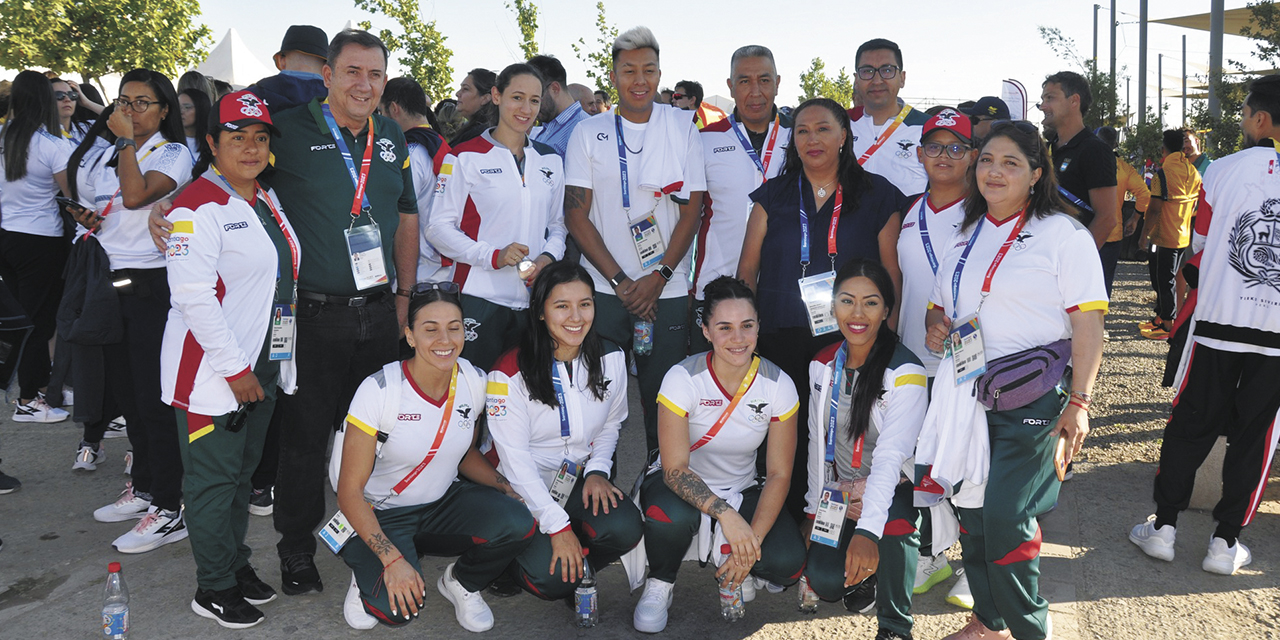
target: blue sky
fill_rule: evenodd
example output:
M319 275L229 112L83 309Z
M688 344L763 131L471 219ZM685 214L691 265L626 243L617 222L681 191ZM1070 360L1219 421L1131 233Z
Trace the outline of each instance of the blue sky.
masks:
M1091 55L1093 2L1082 0L1031 0L977 3L911 0L883 3L849 0L691 2L687 0L605 0L607 19L622 30L641 23L653 29L662 49L663 87L686 78L701 81L709 94L727 95L728 58L735 48L745 44L763 44L774 50L781 78L779 103L792 104L799 93L799 77L814 57L822 57L831 76L843 65L852 72L854 51L862 41L885 36L902 46L908 82L901 95L915 103L949 103L999 93L1002 78L1015 78L1026 84L1034 104L1044 75L1075 66L1056 57L1040 38L1037 25L1056 26L1075 41L1080 55ZM243 0L202 0L203 22L211 28L216 42L232 27L268 67L288 24L315 24L332 36L349 21L371 19L350 0L284 0L255 4L249 13ZM498 69L522 58L514 16L503 0L421 1L425 18L436 22L454 53L455 85L470 67ZM595 46L595 0L537 0L541 12L538 39L542 52L556 55L566 66L571 82L585 82L584 66L569 47L580 37ZM1149 103L1154 106L1157 54L1165 53L1165 88L1181 83L1181 35L1187 34L1188 61L1208 65L1208 33L1155 24L1149 27ZM1131 100L1137 104L1138 0L1118 0L1117 62L1132 79ZM1151 3L1151 19L1209 11L1209 0L1161 0ZM1226 58L1247 61L1251 68L1258 68L1251 42L1228 34L1225 39ZM1107 69L1109 0L1103 0L1098 22L1100 67ZM1181 120L1181 100L1166 99L1166 120ZM374 27L395 27L384 18L373 17ZM1228 9L1244 5L1243 0L1228 0ZM1030 119L1040 120L1034 108Z

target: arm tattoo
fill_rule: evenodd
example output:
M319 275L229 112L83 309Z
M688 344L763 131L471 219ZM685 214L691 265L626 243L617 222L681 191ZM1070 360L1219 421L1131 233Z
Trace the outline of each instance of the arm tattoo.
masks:
M510 482L504 475L500 473L495 471L495 483L500 486L503 485L510 486Z
M585 209L589 207L588 195L589 190L583 187L571 186L565 186L565 192L564 207L566 211Z
M691 505L701 509L711 499L711 504L706 507L706 513L714 517L718 516L729 509L728 505L708 488L704 481L694 473L677 469L664 470L664 479L667 486L678 496Z
M393 552L395 548L391 541L385 537L382 533L373 533L368 540L368 545L375 555L381 556L387 553Z

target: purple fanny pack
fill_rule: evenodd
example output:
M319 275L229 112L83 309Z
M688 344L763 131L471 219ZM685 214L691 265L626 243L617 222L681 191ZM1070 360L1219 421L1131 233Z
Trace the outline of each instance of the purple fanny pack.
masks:
M1003 411L1026 406L1050 391L1059 383L1067 369L1071 353L1071 339L1064 339L1045 345L1025 350L988 362L986 371L977 378L975 385L975 394L981 404L994 411Z

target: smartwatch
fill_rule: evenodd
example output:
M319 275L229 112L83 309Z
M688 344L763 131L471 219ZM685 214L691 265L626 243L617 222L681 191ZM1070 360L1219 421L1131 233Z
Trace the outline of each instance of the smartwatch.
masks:
M659 264L658 268L653 271L660 275L665 281L670 282L674 274L673 269L667 265Z
M123 151L124 148L130 146L134 147L136 149L137 146L135 141L130 138L118 138L115 144L116 151Z
M609 282L614 289L617 289L626 278L625 271L619 271L617 274L609 278Z

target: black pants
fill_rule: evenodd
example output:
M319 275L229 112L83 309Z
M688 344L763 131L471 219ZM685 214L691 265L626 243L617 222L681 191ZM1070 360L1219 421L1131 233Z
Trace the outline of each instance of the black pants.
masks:
M265 490L275 485L279 467L280 427L282 412L279 401L277 402L269 424L260 460L252 476L251 482L253 490Z
M1119 241L1107 242L1099 249L1107 295L1109 299L1112 293L1113 283L1119 260L1121 256L1123 240Z
M1154 488L1157 515L1171 523L1176 522L1177 513L1188 508L1196 473L1220 435L1226 435L1228 445L1223 466L1222 497L1212 512L1215 520L1237 531L1251 521L1261 501L1275 445L1274 429L1280 404L1280 357L1223 351L1197 344L1192 346L1188 371L1174 402L1171 418L1166 426Z
M1170 323L1176 315L1176 270L1181 261L1181 257L1184 249L1173 249L1156 246L1149 260L1149 268L1152 285L1156 294L1156 301L1155 312L1160 319Z
M48 343L55 333L57 308L62 296L63 282L62 275L69 253L69 244L63 236L50 237L11 231L0 230L0 276L34 326L18 365L19 397L23 399L35 398L40 389L49 385L51 368Z
M177 419L173 409L161 401L161 345L170 305L170 292L165 268L113 272L113 279L129 278L132 284L118 289L124 330L124 341L103 348L103 364L106 398L101 416L105 422L120 414L126 417L128 435L134 454L132 480L135 491L152 495L152 504L166 510L176 510L181 506L183 473L178 442Z
M298 389L295 395L282 395L278 470L275 495L274 526L281 535L277 548L281 558L295 555L315 555L316 543L313 533L327 516L325 509L327 482L325 454L332 434L344 418L354 393L361 381L397 357L398 324L392 294L388 293L364 306L352 307L303 299L298 303L295 357L298 371Z
M802 480L803 470L807 469L808 443L808 412L810 389L808 367L814 356L823 348L842 339L842 335L837 331L813 338L808 327L783 329L760 335L757 348L759 355L777 365L793 380L800 400L797 415L797 437L793 471L786 508L797 522L804 518L806 482ZM767 459L767 437L759 451L756 464L761 475L765 475L764 463Z

